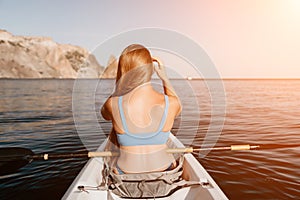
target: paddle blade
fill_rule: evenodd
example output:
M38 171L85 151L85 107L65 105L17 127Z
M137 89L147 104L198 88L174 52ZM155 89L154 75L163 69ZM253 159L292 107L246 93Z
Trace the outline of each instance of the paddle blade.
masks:
M13 173L17 171L19 169L27 164L31 161L31 156L35 154L29 149L17 147L9 147L7 148L0 148L0 175L3 175Z

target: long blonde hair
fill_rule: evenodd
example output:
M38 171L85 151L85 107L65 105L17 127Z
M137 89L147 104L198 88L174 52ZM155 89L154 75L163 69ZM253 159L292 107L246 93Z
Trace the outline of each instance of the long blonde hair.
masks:
M116 86L114 94L111 96L120 96L125 94L142 84L150 81L154 70L153 67L153 62L156 61L152 58L148 49L143 46L139 44L132 44L124 49L119 58L118 65L116 81Z

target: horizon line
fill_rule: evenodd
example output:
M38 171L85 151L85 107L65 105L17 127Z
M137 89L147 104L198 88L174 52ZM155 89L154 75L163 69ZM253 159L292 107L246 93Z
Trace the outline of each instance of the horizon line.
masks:
M261 77L256 78L252 77L243 77L225 78L207 78L191 77L190 79L188 78L168 78L171 80L190 80L188 81L197 80L300 80L300 76L299 78L292 78L274 77L265 77L267 78ZM4 77L0 77L0 80L113 80L116 78L14 78ZM152 80L161 80L158 78L152 78Z

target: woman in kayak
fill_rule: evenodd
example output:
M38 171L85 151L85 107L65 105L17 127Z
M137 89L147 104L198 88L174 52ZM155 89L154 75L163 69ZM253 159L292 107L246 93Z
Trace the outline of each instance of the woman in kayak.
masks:
M179 115L181 111L181 104L166 74L164 66L157 60L151 57L149 50L142 45L134 44L129 46L124 50L119 58L115 91L106 101L101 110L102 117L107 120L112 120L113 129L110 138L116 137L120 150L120 154L115 169L115 173L121 174L126 173L137 173L162 171L174 168L176 164L174 157L166 152L167 147L166 143L168 139L175 117ZM164 88L164 94L157 92L150 83L153 72L156 72L158 76L162 81Z

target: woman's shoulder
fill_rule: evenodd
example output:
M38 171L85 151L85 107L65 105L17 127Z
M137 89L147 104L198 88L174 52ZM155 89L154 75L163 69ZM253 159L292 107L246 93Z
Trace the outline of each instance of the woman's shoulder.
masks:
M167 100L168 100L170 105L179 105L180 103L180 101L178 97L176 96L169 95L161 93L158 93L159 99L163 101L165 101L167 96Z
M104 119L109 120L113 119L112 118L112 101L111 97L109 97L104 104L101 109L101 113L104 118Z
M181 108L181 103L178 97L176 96L168 96L169 102L169 106L172 111L174 111L174 112L176 116L180 114L182 107Z
M180 101L178 97L177 96L167 95L164 96L168 96L168 98L170 102L171 104L171 102L174 103L179 103Z

